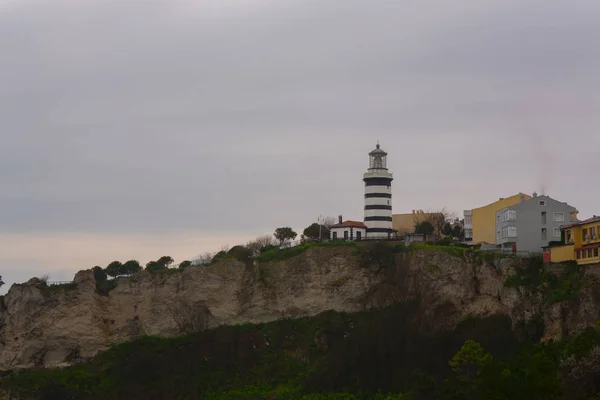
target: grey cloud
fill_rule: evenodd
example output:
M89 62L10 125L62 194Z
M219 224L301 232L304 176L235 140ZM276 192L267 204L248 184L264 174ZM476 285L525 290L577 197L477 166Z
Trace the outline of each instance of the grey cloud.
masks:
M598 53L591 41L600 34L596 19L600 7L593 1L559 2L425 2L353 1L347 2L295 1L284 5L257 1L248 9L230 0L230 11L216 2L201 10L186 2L51 2L25 2L0 14L0 51L11 56L0 59L0 183L0 230L8 232L61 231L138 231L162 229L249 230L286 224L302 226L322 212L360 218L362 207L361 177L369 148L379 139L389 153L396 176L395 210L440 206L461 210L516 191L533 191L548 179L548 189L589 213L597 212L582 187L571 193L573 178L566 167L580 158L566 151L565 131L574 142L598 140ZM542 158L553 158L552 177L544 176L546 161L537 162L536 145L529 136L549 141ZM599 155L591 149L583 149L590 159Z

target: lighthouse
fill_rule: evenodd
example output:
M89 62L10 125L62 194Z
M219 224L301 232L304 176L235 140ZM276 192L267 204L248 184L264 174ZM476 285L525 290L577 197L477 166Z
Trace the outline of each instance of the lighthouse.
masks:
M367 238L381 237L382 238L391 238L394 232L392 226L392 195L391 184L393 179L393 175L387 168L386 159L388 154L381 149L378 142L376 148L369 153L369 167L367 171L363 176L363 180L365 184L365 193L364 222L367 228L366 231Z

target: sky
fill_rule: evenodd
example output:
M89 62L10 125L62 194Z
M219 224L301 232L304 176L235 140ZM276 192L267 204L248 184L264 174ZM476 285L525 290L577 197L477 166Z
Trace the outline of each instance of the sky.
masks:
M52 280L71 280L76 271L118 260L138 259L142 264L167 254L179 261L240 243L287 225L300 231L321 215L363 219L363 175L368 165L368 153L379 140L394 174L393 213L446 208L458 214L519 192L541 192L579 208L582 219L600 213L599 188L593 181L600 162L600 49L595 41L600 35L600 3L596 0L420 0L47 0L0 0L0 273L7 285L45 274Z

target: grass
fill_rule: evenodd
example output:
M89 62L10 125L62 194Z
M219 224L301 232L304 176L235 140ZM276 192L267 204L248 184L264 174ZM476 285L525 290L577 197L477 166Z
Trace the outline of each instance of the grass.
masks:
M426 244L414 243L407 247L412 251L417 251L421 250L424 251L439 250L458 258L465 259L467 252L472 252L473 250L457 246L448 246L442 245Z
M262 253L254 258L255 260L263 262L268 262L284 260L300 255L310 248L325 247L349 247L356 248L357 246L356 242L336 241L332 241L328 242L312 242L289 248L279 249L280 248L275 248Z

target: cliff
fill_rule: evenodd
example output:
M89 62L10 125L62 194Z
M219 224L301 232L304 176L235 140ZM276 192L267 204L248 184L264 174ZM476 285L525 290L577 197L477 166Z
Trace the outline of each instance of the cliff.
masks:
M419 322L423 331L443 331L451 329L468 316L510 315L514 325L525 323L540 314L546 322L547 337L556 336L594 324L599 311L600 298L595 285L581 289L576 298L544 303L538 292L533 294L521 287L505 287L505 279L523 262L519 259L486 257L457 249L426 248L392 253L381 246L368 245L364 247L348 246L313 247L294 257L266 262L243 263L232 259L205 266L191 267L182 271L142 272L126 278L118 278L116 287L104 295L98 293L92 270L77 272L73 286L49 287L35 278L24 284L14 284L4 298L0 315L0 370L41 366L52 367L68 365L88 359L113 344L126 341L145 335L175 336L221 325L264 322L280 319L316 315L328 310L354 312L387 306L407 300L418 300L420 309Z

